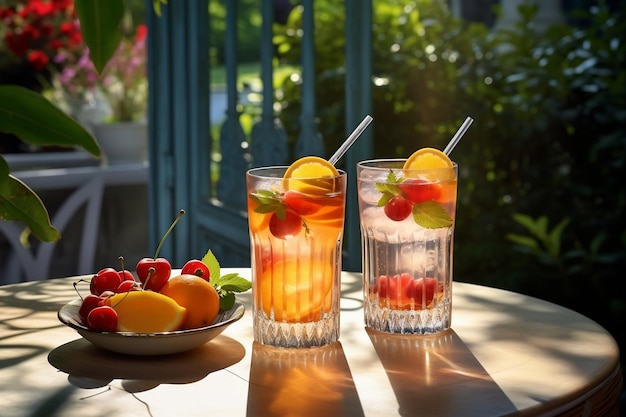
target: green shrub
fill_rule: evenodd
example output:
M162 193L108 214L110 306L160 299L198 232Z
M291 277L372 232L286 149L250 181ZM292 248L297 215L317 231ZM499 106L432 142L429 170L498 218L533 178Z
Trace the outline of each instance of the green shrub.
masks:
M546 33L536 34L531 23L537 7L527 5L520 8L522 18L515 29L493 33L485 25L466 23L450 15L443 2L432 0L398 1L374 1L373 44L373 102L375 157L407 156L418 148L428 146L443 148L467 114L476 120L452 155L460 167L458 212L455 242L455 278L519 291L566 305L604 323L623 344L624 333L617 324L626 317L621 276L626 266L626 228L624 222L626 187L622 187L626 160L626 42L626 9L611 12L601 4L574 16L586 27L552 26ZM344 135L344 27L343 4L316 1L316 97L320 129L329 153L336 148ZM281 86L281 118L293 143L297 137L300 113L300 85L288 76ZM284 64L299 64L299 13L296 9L287 25L276 33L277 49ZM531 224L553 233L549 239L558 239L558 251L545 247L547 236L537 236Z

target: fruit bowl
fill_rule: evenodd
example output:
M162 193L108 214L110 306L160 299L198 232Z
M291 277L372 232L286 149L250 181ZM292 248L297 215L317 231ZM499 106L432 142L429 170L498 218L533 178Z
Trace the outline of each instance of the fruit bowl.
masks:
M220 312L214 323L209 326L194 329L155 333L107 332L101 332L90 329L83 324L78 313L82 300L76 299L63 306L58 313L59 320L64 324L76 330L84 339L101 348L111 351L124 354L147 356L171 354L187 351L203 345L219 335L230 325L243 317L245 310L243 304L236 302L230 310Z

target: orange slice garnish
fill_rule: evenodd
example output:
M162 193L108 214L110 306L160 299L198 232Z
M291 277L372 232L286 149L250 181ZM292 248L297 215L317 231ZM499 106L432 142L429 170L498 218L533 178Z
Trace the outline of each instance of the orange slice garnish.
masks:
M283 176L283 188L286 190L292 190L307 194L318 195L323 195L334 191L335 187L335 179L339 174L336 168L326 160L320 157L314 156L307 156L297 160L290 165Z
M423 148L414 152L406 161L403 167L403 171L407 177L424 177L433 181L449 181L455 179L455 174L453 168L453 164L449 157L440 150L432 148ZM423 172L417 172L413 170L418 170Z

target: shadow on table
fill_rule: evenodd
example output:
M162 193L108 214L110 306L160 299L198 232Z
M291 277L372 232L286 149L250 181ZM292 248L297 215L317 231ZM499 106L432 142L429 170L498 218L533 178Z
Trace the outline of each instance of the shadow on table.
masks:
M253 342L247 409L247 417L294 416L365 416L340 341L326 347L306 349L285 349L269 347Z
M48 356L48 360L51 365L68 374L69 383L81 388L94 388L106 385L114 379L123 380L122 384L128 392L141 392L154 388L161 384L184 384L201 380L211 373L228 367L240 361L245 355L245 348L237 341L223 335L196 349L178 354L155 356L134 356L120 354L103 350L82 339L75 340L55 348Z
M508 415L517 411L515 406L481 365L466 345L452 329L437 335L407 335L389 334L366 329L379 358L384 367L398 402L398 413L402 416L435 416L439 415L490 416Z

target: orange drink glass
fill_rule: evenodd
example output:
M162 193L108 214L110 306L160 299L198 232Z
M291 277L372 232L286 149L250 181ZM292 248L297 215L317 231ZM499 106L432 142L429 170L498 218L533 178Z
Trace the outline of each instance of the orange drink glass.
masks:
M373 160L357 163L357 184L363 256L364 294L364 313L366 326L378 331L407 334L429 334L441 332L449 328L451 319L453 261L453 238L456 204L457 180L457 165L451 162L449 167L426 169L406 169L406 160Z
M342 239L345 214L346 172L333 170L339 175L320 178L286 177L287 167L265 167L252 169L247 172L248 217L251 246L251 256L254 340L260 343L280 347L308 347L328 345L339 339L339 312Z

